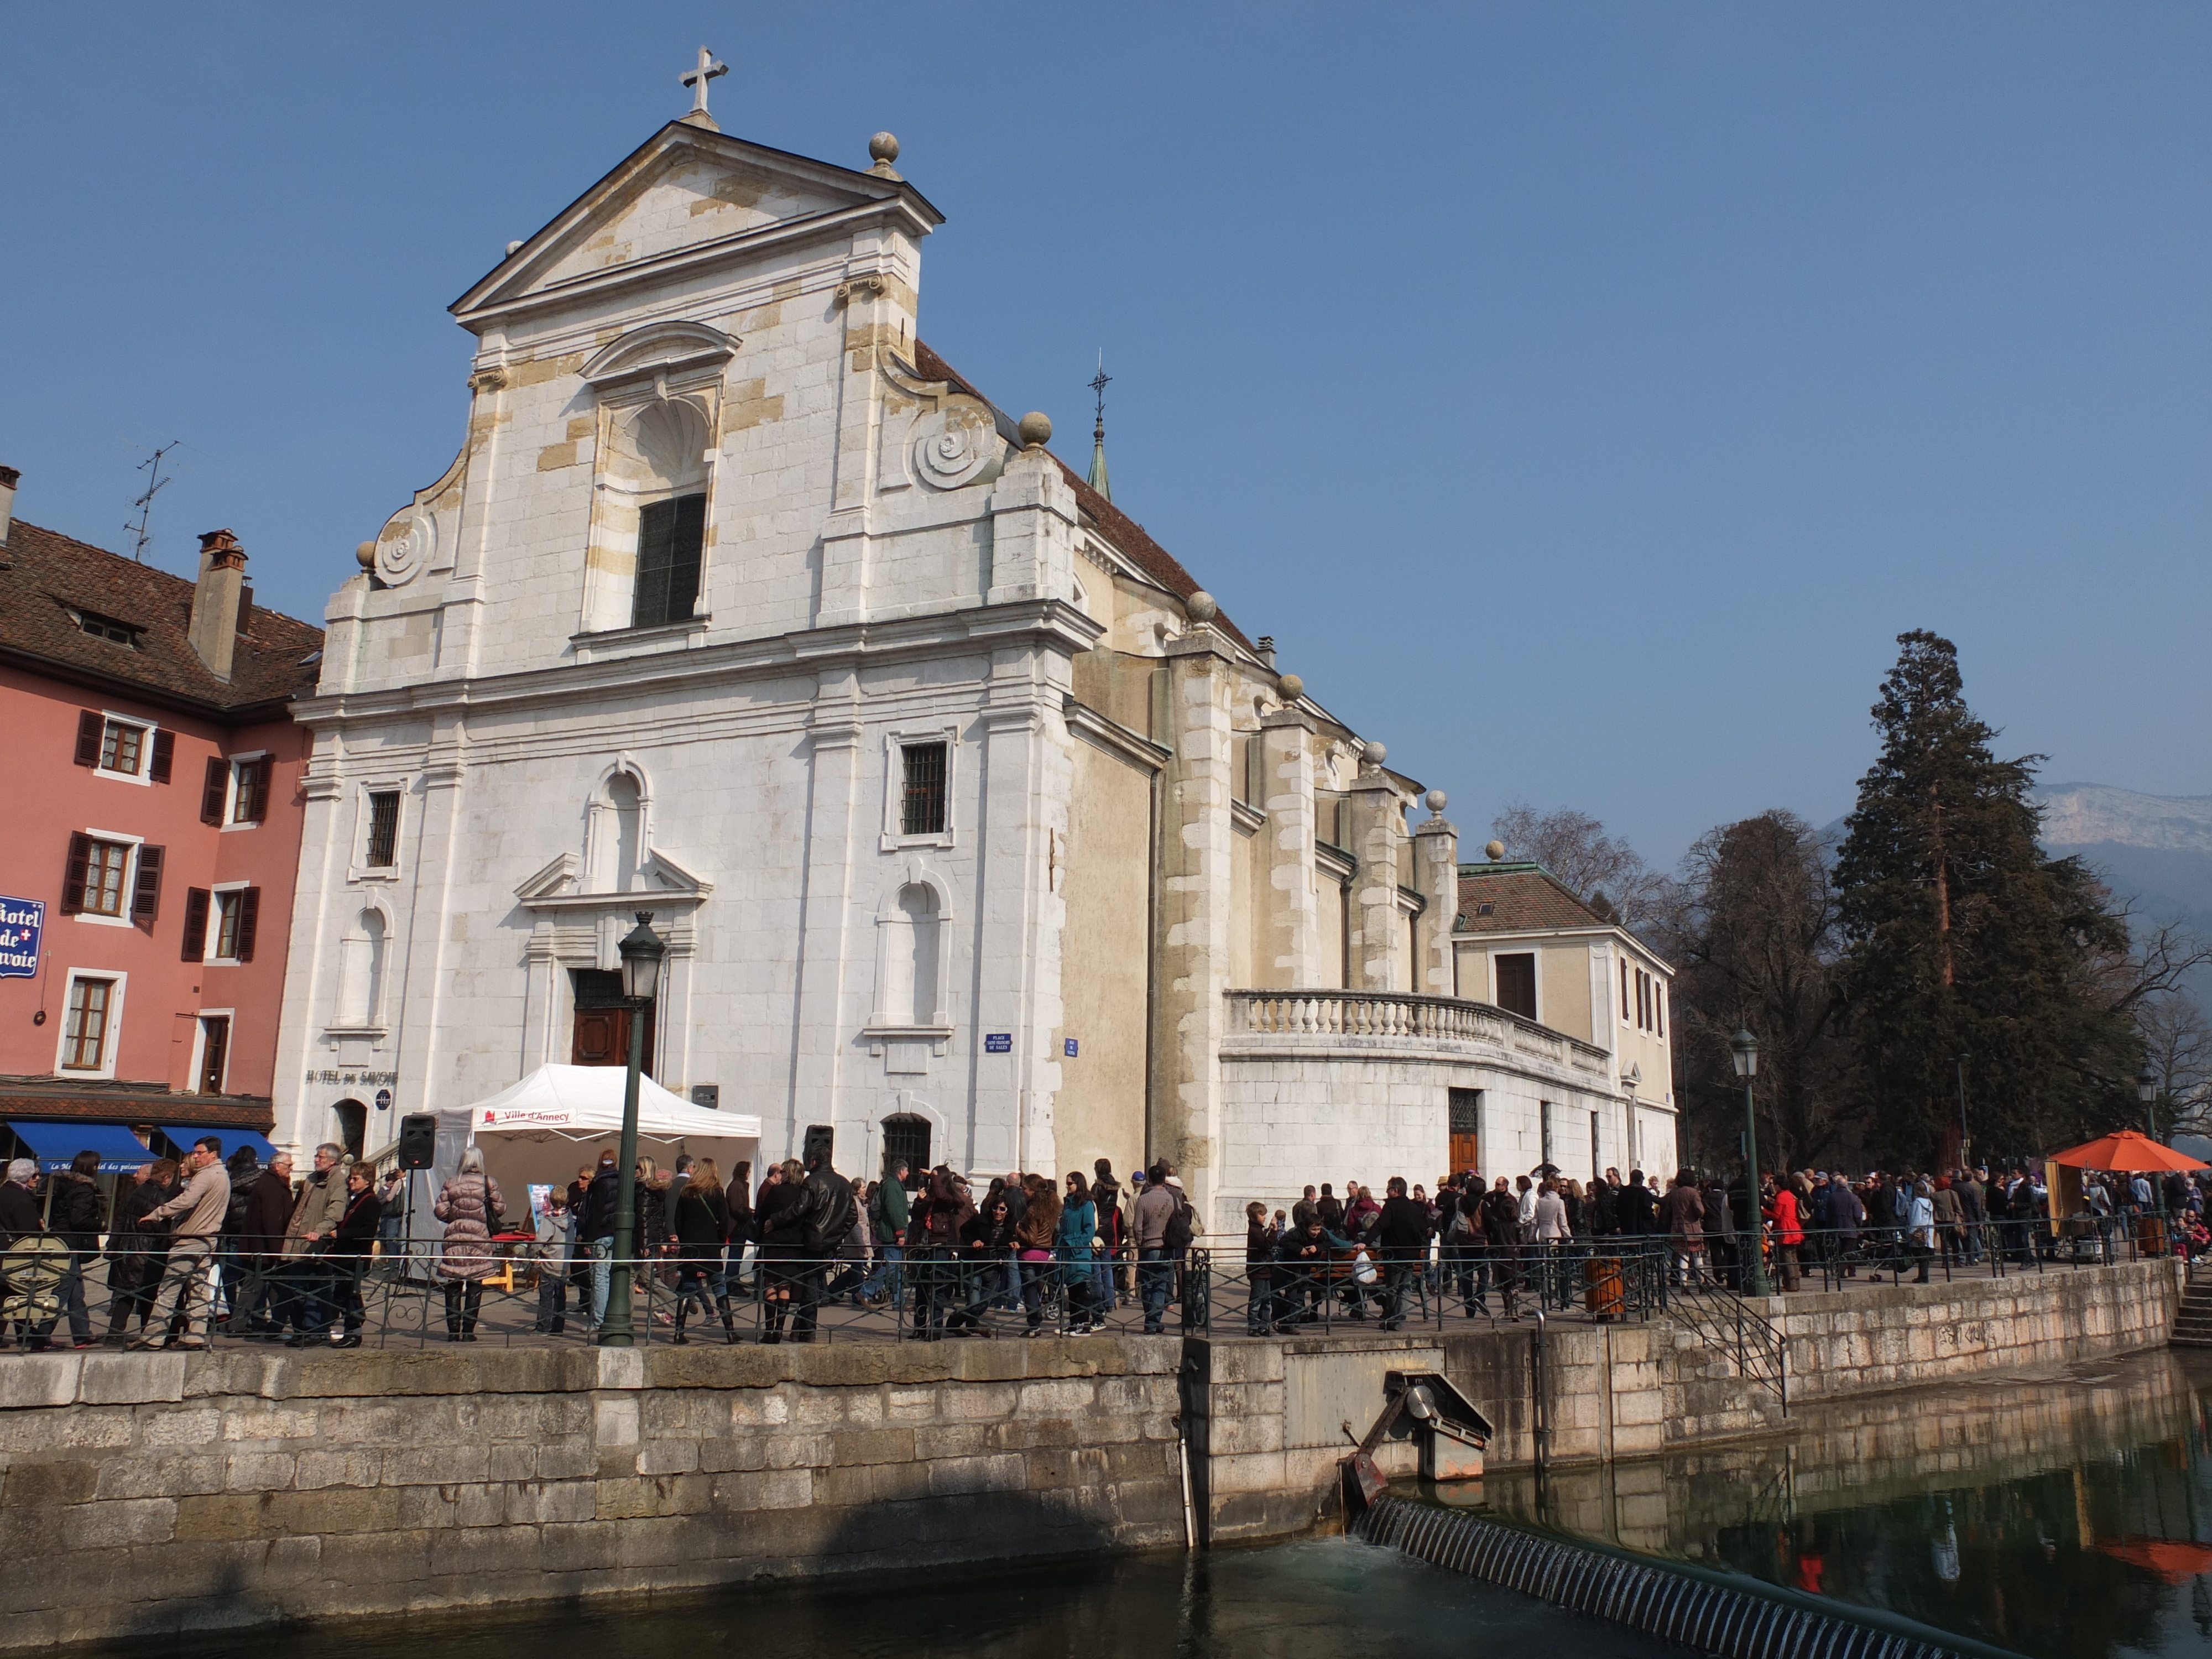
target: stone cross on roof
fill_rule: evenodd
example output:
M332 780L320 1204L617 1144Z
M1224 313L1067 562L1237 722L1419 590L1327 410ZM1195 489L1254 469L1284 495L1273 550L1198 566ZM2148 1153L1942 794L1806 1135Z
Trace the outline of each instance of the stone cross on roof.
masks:
M696 67L680 76L680 83L694 89L694 104L690 116L702 125L714 126L708 108L708 84L713 79L728 73L728 64L715 60L710 50L703 45L699 48Z

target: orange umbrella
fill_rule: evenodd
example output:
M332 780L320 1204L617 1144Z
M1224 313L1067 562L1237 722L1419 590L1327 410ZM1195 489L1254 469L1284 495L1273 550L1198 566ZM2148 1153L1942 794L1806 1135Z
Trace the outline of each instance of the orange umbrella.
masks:
M2067 1166L2108 1171L2191 1170L2209 1167L2202 1160L2186 1156L2135 1130L2123 1130L2054 1156L2049 1161Z
M2187 1540L2135 1538L2115 1543L2100 1543L2094 1547L2100 1552L2154 1572L2170 1583L2179 1583L2212 1570L2212 1547Z

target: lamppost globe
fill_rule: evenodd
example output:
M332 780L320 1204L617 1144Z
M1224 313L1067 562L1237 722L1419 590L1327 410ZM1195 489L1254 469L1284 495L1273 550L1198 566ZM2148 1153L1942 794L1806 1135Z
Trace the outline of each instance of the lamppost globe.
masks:
M655 994L660 965L666 953L666 943L650 927L651 912L636 912L636 927L619 941L617 947L622 963L625 996L636 1000L650 1000Z
M1747 1029L1740 1029L1730 1040L1735 1072L1738 1077L1747 1079L1755 1077L1757 1067L1758 1043L1754 1036Z
M2159 1079L2157 1075L2147 1062L2134 1079L2139 1103L2148 1105L2153 1103L2156 1096Z
M1744 1288L1747 1293L1758 1297L1770 1295L1770 1282L1765 1261L1759 1219L1761 1186L1758 1158L1753 1080L1756 1073L1758 1042L1747 1028L1740 1028L1729 1041L1735 1073L1743 1084L1745 1115L1744 1147L1746 1170L1746 1196L1749 1210L1747 1223Z

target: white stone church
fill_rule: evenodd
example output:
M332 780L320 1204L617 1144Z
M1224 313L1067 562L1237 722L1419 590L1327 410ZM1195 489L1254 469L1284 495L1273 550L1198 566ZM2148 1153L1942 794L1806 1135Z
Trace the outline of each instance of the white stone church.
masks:
M878 134L865 171L798 157L720 132L702 102L647 140L452 307L476 342L466 437L451 466L388 520L332 602L320 687L297 711L316 734L276 1086L279 1142L334 1139L380 1087L369 1150L391 1139L402 1112L468 1104L547 1061L618 1062L627 1051L614 945L643 910L672 949L647 1026L647 1069L670 1089L763 1120L762 1156L795 1152L810 1125L832 1125L840 1167L872 1175L888 1150L985 1173L1172 1159L1217 1232L1253 1197L1283 1205L1307 1181L1432 1180L1452 1162L1516 1174L1549 1154L1571 1173L1675 1157L1668 1068L1622 988L1665 970L1625 932L1583 912L1504 939L1469 912L1455 833L1416 785L1337 720L1105 495L1053 456L1042 416L1010 419L918 337L921 242L944 222Z

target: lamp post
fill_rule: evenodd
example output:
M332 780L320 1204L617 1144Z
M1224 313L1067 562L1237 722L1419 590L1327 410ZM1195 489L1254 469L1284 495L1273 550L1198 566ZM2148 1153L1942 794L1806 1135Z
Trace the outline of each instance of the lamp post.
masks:
M637 926L619 942L625 1005L629 1013L629 1038L618 1170L617 1201L606 1315L598 1338L600 1346L633 1346L632 1296L636 1213L635 1179L640 1085L642 1066L645 1013L652 1006L666 945L649 927L652 912L637 912Z
M2138 1100L2145 1108L2148 1132L2152 1139L2156 1139L2155 1110L2154 1104L2160 1079L2147 1059L2135 1079Z
M1968 1056L1962 1053L1956 1057L1956 1073L1960 1133L1960 1162L1961 1168L1968 1167L1970 1159L1967 1130L1967 1109L1964 1070Z
M1747 1202L1751 1213L1746 1218L1749 1241L1746 1267L1746 1292L1762 1298L1771 1294L1765 1264L1759 1218L1761 1194L1757 1152L1753 1079L1756 1073L1758 1042L1748 1029L1739 1029L1731 1040L1732 1058L1736 1075L1743 1080L1746 1118L1745 1143Z

